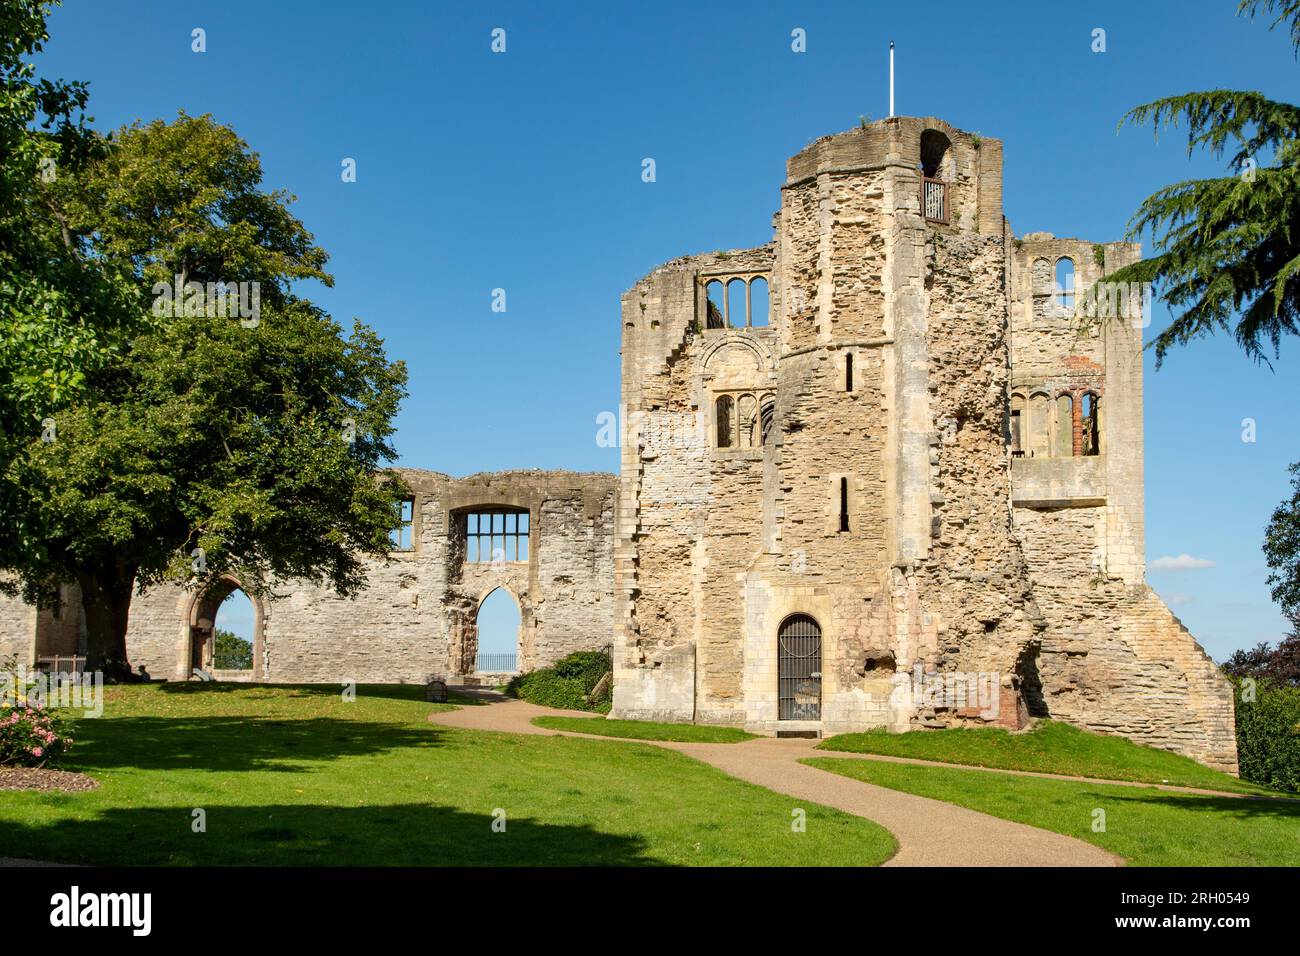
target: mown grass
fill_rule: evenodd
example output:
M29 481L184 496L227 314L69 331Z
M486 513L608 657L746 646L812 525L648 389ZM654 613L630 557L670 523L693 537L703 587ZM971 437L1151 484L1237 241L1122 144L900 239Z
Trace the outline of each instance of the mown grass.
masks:
M1111 785L1018 776L993 772L827 757L804 759L808 765L880 786L937 799L1006 819L1075 837L1105 849L1139 866L1300 866L1300 801L1222 797L1166 791L1149 787ZM1105 831L1093 829L1100 822Z
M1212 769L1186 757L1137 744L1125 738L1094 734L1057 721L1043 721L1032 731L1016 734L1000 728L960 728L900 734L878 731L831 736L819 745L820 750L887 755L1002 769L1021 770L1148 783L1160 783L1240 793L1275 794L1271 790Z
M534 725L548 729L618 738L680 742L717 743L736 743L752 739L756 736L736 728L676 723L558 716L541 716L531 721Z
M108 688L104 717L78 720L65 768L88 773L102 785L87 793L5 793L0 800L0 855L92 864L157 865L865 865L883 862L896 846L889 832L867 820L771 793L668 750L635 743L475 732L435 726L426 717L449 706L424 703L422 687L359 687L355 702L345 702L338 687L176 684ZM799 806L809 814L805 833L791 832L792 809ZM492 830L504 812L505 833Z

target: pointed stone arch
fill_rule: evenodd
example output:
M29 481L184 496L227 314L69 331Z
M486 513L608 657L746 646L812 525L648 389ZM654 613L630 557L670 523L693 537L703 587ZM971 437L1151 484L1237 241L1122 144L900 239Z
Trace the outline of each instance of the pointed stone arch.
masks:
M192 677L195 666L210 670L217 610L230 594L236 590L243 592L251 603L254 612L253 641L253 665L250 671L224 671L219 674L223 679L253 681L261 681L266 677L265 606L261 596L249 588L234 574L222 574L207 581L191 594L185 612L181 646L178 651L180 677Z

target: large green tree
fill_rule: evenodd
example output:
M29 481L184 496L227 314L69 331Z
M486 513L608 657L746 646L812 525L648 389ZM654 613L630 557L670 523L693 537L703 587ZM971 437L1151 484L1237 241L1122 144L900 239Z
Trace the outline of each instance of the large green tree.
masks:
M103 141L80 168L38 186L51 246L99 283L96 296L70 296L74 315L89 302L99 312L90 323L103 346L82 366L75 388L25 392L15 374L2 380L7 399L25 413L9 424L12 445L0 477L0 569L17 572L27 597L37 599L62 580L79 582L87 624L89 665L127 675L125 632L133 592L168 579L202 579L229 571L255 591L292 576L327 584L346 596L365 586L364 558L385 554L403 487L381 468L393 456L391 421L405 392L405 368L387 360L379 337L359 322L348 335L320 308L293 293L293 282L309 278L329 283L325 254L289 209L291 195L263 189L260 161L232 131L208 118L180 115L175 121L133 126ZM63 316L28 317L0 313L5 325L34 324L33 340L58 334ZM231 315L230 303L254 304L254 309ZM222 296L242 284L243 296Z
M1249 356L1261 361L1278 354L1282 338L1297 333L1300 316L1300 107L1270 99L1255 91L1212 90L1168 97L1134 108L1121 122L1151 123L1157 130L1186 122L1189 154L1205 149L1218 159L1228 154L1226 176L1182 181L1163 188L1144 201L1130 223L1130 238L1152 233L1155 254L1107 277L1113 282L1151 282L1175 316L1153 341L1158 365L1172 347L1217 332L1230 332ZM1238 14L1273 16L1270 28L1288 24L1296 52L1300 56L1300 0L1241 0Z

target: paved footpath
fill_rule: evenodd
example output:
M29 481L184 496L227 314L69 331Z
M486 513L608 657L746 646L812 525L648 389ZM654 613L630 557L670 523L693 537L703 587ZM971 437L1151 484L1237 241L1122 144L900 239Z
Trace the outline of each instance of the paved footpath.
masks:
M1080 840L1001 819L950 804L872 785L798 763L807 756L831 756L829 752L813 750L816 740L761 738L734 744L711 744L624 740L593 735L564 733L534 726L530 720L541 715L592 717L590 713L555 710L483 693L490 703L429 715L432 723L464 729L525 734L576 736L599 740L647 744L671 749L711 765L732 776L797 799L810 801L872 820L889 830L898 841L899 851L885 866L1121 866L1122 859Z

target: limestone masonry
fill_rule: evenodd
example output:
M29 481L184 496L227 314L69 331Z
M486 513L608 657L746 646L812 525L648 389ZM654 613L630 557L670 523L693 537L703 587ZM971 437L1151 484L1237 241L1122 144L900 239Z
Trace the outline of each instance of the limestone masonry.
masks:
M371 562L369 588L353 601L297 582L253 598L256 611L253 670L217 676L273 681L408 681L477 675L477 608L495 587L508 589L521 608L517 668L541 667L574 650L614 646L614 717L729 724L764 733L826 733L987 723L1016 728L1041 715L1186 754L1230 773L1236 769L1232 692L1225 678L1145 581L1141 314L1104 277L1141 254L1135 245L1013 234L1001 211L1002 144L931 119L893 118L815 142L789 160L771 244L671 260L623 295L621 476L524 471L459 478L401 468L413 492L389 562ZM197 588L157 587L133 601L127 651L155 677L182 679L210 664L215 610L239 581L225 577ZM60 608L37 608L0 598L0 648L33 663L78 651L77 593L67 587Z
M1039 714L1179 752L1232 772L1236 765L1232 692L1217 668L1144 581L1141 310L1112 319L1080 320L1085 291L1140 253L1135 245L1013 235L1001 212L1002 144L931 119L897 118L818 140L789 160L772 242L759 248L676 258L640 281L623 298L622 399L628 426L622 453L615 549L614 716L741 725L755 731L824 733L988 721L1015 728ZM753 305L771 299L771 320Z

